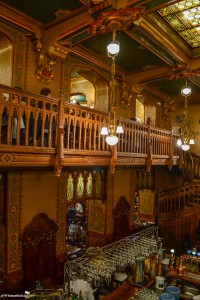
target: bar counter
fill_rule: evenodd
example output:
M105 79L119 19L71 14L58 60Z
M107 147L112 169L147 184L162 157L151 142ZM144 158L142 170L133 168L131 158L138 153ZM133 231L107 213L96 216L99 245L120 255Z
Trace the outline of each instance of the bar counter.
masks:
M131 297L133 297L137 294L140 289L141 291L141 287L135 286L130 283L131 282L127 282L123 284L122 285L111 292L104 297L103 296L103 300L127 300ZM153 284L154 282L155 281L151 279L145 287L147 287Z

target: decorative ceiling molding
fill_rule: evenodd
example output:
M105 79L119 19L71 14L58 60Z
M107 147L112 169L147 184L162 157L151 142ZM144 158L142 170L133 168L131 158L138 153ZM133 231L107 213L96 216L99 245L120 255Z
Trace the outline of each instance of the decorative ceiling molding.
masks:
M176 67L172 69L172 73L170 74L169 75L169 80L185 78L188 78L198 74L199 76L200 74L200 68L199 68L195 70L188 69L186 66L181 66L183 67Z
M134 24L134 22L140 19L142 15L143 9L138 7L136 8L128 8L116 10L117 11L104 12L98 17L96 22L93 22L90 26L90 32L91 34L95 34L99 33L101 34L105 34L114 30L119 31L119 30L126 31Z

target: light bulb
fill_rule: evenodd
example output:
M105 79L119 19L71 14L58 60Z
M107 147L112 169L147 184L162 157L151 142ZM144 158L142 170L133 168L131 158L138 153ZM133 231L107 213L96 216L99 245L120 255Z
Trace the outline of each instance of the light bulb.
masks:
M189 96L191 93L191 88L187 86L183 87L181 90L181 94L184 96Z
M108 144L108 145L112 146L117 144L118 142L118 137L114 135L111 135L106 137L106 141Z
M101 133L99 134L104 135L108 135L108 130L106 126L103 126L101 130Z
M182 144L182 140L180 139L177 140L177 145L180 147Z
M187 144L183 144L181 147L183 151L188 151L190 148L191 147Z
M115 41L113 41L107 46L107 50L109 54L114 55L118 54L119 52L119 47L120 49L119 42L114 40Z
M195 143L194 139L190 139L189 142L190 145L196 144Z
M122 125L118 125L116 129L116 133L119 134L124 132L123 129Z

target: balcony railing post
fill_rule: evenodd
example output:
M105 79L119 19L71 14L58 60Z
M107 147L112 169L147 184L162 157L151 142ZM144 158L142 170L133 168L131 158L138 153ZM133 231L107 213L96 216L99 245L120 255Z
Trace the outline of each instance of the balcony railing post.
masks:
M150 118L148 118L147 123L148 127L147 136L147 153L146 164L146 168L147 172L151 172L150 171L152 164L152 148L151 133L151 122Z
M64 133L64 98L62 92L60 94L60 98L58 106L58 125L56 130L57 130L56 134L57 140L56 144L57 148L54 166L54 170L56 175L56 177L60 177L61 171L62 171L64 154L63 151Z
M173 132L171 127L170 135L170 139L169 152L169 159L168 168L171 172L172 169L173 163L173 150L174 152L173 145Z

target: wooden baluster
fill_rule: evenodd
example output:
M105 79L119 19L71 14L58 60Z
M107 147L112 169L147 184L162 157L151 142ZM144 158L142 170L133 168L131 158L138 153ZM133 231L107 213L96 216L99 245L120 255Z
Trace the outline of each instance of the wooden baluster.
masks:
M92 123L89 121L85 122L87 123L87 128L86 141L86 145L87 149L91 150L92 148L91 139L92 141Z

